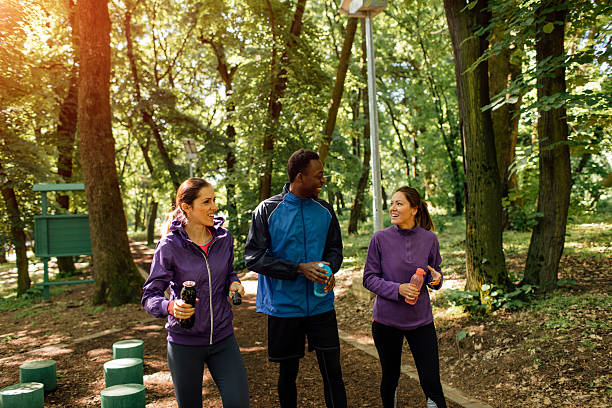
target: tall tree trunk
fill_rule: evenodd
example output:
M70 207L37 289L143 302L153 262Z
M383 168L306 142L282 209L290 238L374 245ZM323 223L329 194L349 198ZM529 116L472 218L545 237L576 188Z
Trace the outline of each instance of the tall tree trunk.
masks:
M279 120L282 107L281 99L286 88L288 79L287 74L288 55L290 50L297 48L297 38L301 33L303 16L305 9L306 0L298 0L297 6L293 19L289 34L289 39L279 60L278 58L277 37L278 39L276 22L274 11L269 0L266 1L270 17L271 28L273 35L271 70L272 85L269 98L268 109L269 126L265 129L262 155L264 162L264 166L260 189L259 200L262 201L271 196L271 191L273 164L273 160L274 140L279 128Z
M473 8L469 9L463 0L445 0L444 5L453 47L459 108L465 142L467 192L469 197L466 208L467 289L482 291L481 284L495 284L507 290L511 285L507 272L502 247L501 196L490 111L483 112L481 108L489 104L488 69L486 61L471 70L472 66L488 47L486 37L476 35L477 28L487 24L490 18L486 10L488 1L469 2Z
M134 218L134 232L137 232L140 226L140 215L142 207L142 203L139 199L136 204L136 206Z
M6 249L4 245L5 244L0 244L0 264L4 264L8 262L7 258L6 257Z
M124 23L125 33L127 44L127 53L130 64L134 86L134 97L138 105L142 120L148 127L151 131L157 147L175 190L180 186L181 182L177 169L165 146L158 126L153 118L153 114L148 109L142 102L139 77L133 49L133 43L131 35L131 12L128 10L125 15ZM146 156L147 164L151 170L150 161ZM146 153L142 144L139 143L143 153ZM154 177L153 172L150 176ZM148 149L148 141L146 144Z
M506 198L511 188L516 187L516 176L510 177L509 168L514 159L518 133L519 113L522 95L513 103L508 102L491 111L491 115L500 183L502 198ZM497 55L490 57L488 62L489 70L489 94L491 99L505 90L516 77L521 74L521 63L513 63L511 58L513 51L507 48ZM502 212L502 225L505 229L508 223L507 212ZM493 40L498 41L498 35L494 34Z
M95 291L93 299L94 304L119 305L140 300L142 280L131 257L127 234L127 225L119 188L115 159L114 140L111 127L110 92L110 22L107 0L79 0L77 7L80 30L80 64L78 98L78 117L81 163L88 205L92 251L94 262Z
M158 202L153 199L151 206L149 217L147 225L147 245L152 245L154 242L155 225L155 221L157 216L158 206Z
M27 291L31 287L31 282L28 271L28 263L26 241L26 236L23 228L23 224L17 198L14 190L12 186L12 182L4 172L1 162L0 165L0 189L4 200L8 215L10 226L11 241L16 251L16 262L18 275L17 278L17 295L19 296Z
M318 151L322 164L324 165L330 149L336 122L337 116L343 93L346 75L350 61L352 47L354 40L358 19L356 18L349 18L346 27L344 40L337 68L335 83L324 129L323 138L319 144Z
M72 0L67 1L70 11L70 15L69 19L73 35L72 40L75 57L75 63L72 68L68 93L61 106L57 131L57 149L58 153L57 162L58 175L62 177L64 182L69 183L72 181L73 166L73 159L77 126L77 115L78 85L77 81L78 75L78 39L76 33L78 33L78 27L76 19L76 6ZM59 271L68 274L73 274L76 270L73 257L57 257ZM69 196L65 194L56 194L56 200L60 207L69 211Z
M357 233L358 223L361 218L364 211L364 201L365 193L370 177L370 158L371 152L370 141L369 108L368 95L367 90L361 90L360 93L362 100L364 120L363 135L363 152L362 169L350 214L348 229L348 234ZM367 81L367 55L365 33L365 20L361 19L361 70L365 81Z
M525 271L525 282L538 285L540 291L549 291L555 288L558 277L559 262L563 252L570 195L571 174L568 142L568 129L565 105L557 108L539 109L539 118L537 127L539 143L539 181L538 212L543 214L533 231L528 252ZM548 59L554 60L564 55L564 31L567 8L553 7L553 2L549 1L541 5L538 12L541 21L536 40L536 62L541 63ZM557 61L557 65L548 72L539 76L537 80L537 95L539 101L566 92L565 69L561 63ZM544 25L554 23L554 29L549 33L544 32Z

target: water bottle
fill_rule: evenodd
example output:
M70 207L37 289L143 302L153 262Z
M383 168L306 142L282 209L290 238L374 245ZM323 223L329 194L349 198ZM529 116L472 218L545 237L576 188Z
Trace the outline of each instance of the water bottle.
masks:
M424 282L425 271L421 268L417 268L417 269L414 275L410 278L410 283L416 286L417 290L421 291L420 290ZM411 305L417 304L416 303L418 299L418 295L415 299L411 300L407 298L405 299L406 303L407 303Z
M331 292L325 292L324 289L327 284L329 281L332 275L332 271L330 267L326 264L322 263L318 263L317 267L318 266L326 271L327 279L325 283L323 284L316 282L314 284L314 295L318 297L323 297L329 294Z
M186 303L194 307L196 303L196 296L195 281L186 281L183 283L183 287L180 294L182 300ZM186 319L179 319L179 326L186 328L193 328L195 321L195 311L193 315Z

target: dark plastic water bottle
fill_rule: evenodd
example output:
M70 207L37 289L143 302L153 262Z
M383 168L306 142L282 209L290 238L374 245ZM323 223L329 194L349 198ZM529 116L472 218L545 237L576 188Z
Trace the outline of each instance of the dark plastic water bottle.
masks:
M181 299L186 303L194 307L196 303L196 296L195 281L186 281L183 283L183 287L181 291ZM195 321L195 313L186 319L179 319L179 325L184 328L193 328Z
M314 292L315 296L319 297L323 297L329 294L331 292L325 292L324 289L328 283L332 275L332 271L330 267L326 264L322 263L318 263L317 267L318 266L326 271L327 279L325 283L323 284L316 282L314 284Z
M415 285L420 292L420 290L424 282L424 278L425 272L422 268L417 268L416 272L415 273L411 278L410 283ZM417 304L416 303L418 299L418 295L415 299L411 300L407 298L405 299L406 303L407 303L411 305Z
M238 291L235 291L232 297L232 301L233 305L240 305L242 302L242 297Z

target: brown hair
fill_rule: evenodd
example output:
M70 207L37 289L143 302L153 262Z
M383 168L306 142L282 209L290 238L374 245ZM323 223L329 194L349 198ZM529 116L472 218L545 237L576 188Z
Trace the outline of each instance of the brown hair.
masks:
M170 224L177 219L184 223L186 220L186 215L182 209L180 204L185 203L192 206L194 201L197 198L199 193L202 188L211 186L211 184L202 178L194 178L196 177L185 180L179 187L176 196L173 210L167 215L167 219L162 227L162 231L164 234L168 234L170 230Z
M417 213L415 217L415 221L418 226L427 230L435 230L435 228L431 217L428 211L426 202L422 200L420 195L416 189L406 186L398 188L395 192L402 192L412 207L417 208Z

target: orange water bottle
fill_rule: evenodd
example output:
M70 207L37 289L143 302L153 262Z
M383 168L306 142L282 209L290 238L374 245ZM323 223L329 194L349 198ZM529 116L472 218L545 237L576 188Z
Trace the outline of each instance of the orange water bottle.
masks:
M421 291L420 290L424 282L425 271L421 268L417 268L417 269L415 273L411 278L410 280L410 284L412 284L416 286L417 290ZM416 303L418 299L418 295L415 299L411 300L407 298L405 298L406 303L407 303L411 305L417 304Z

